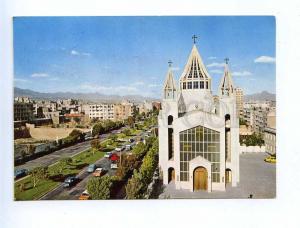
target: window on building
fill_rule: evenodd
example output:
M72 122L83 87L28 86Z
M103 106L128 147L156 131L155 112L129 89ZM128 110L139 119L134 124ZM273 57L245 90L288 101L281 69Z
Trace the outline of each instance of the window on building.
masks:
M189 173L189 164L188 166L189 161L193 159L198 156L201 156L206 159L210 161L212 165L212 182L220 182L220 133L211 129L206 128L202 126L197 127L193 128L180 132L180 181L188 181Z
M187 87L188 85L188 89L192 89L192 82L188 82Z
M183 82L183 89L186 89L186 82Z
M193 83L194 89L198 89L199 87L199 83L200 82L196 81Z
M203 89L204 87L204 81L200 81L200 89Z

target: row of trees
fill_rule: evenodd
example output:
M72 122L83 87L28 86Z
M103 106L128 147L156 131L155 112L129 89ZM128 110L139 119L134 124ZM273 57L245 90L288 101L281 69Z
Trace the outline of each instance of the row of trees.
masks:
M116 172L116 176L110 176L106 175L102 177L91 177L88 181L87 185L87 189L92 199L98 200L103 199L108 199L111 197L113 190L118 184L126 182L128 176L132 174L133 170L137 170L140 165L142 160L144 156L148 156L148 154L153 152L147 152L152 146L155 141L155 137L149 137L146 141L146 143L139 143L134 147L131 155L122 154L119 162L117 171ZM146 175L148 168L149 164L153 164L147 160L152 158L144 158L147 159L143 163L145 162L145 166L142 170L143 176Z
M254 133L251 135L246 135L240 136L240 142L242 145L251 146L260 146L264 145L263 135L260 133L256 134L258 133Z
M139 170L135 169L132 177L128 182L125 188L126 190L126 195L127 199L140 199L144 198L147 189L149 184L151 183L154 172L158 164L158 141L156 138L152 146L147 153L143 160L143 162Z
M123 122L119 121L103 120L105 121L100 121L96 122L94 126L93 125L92 134L93 136L97 136L108 132L112 130L117 129L123 126L124 126Z

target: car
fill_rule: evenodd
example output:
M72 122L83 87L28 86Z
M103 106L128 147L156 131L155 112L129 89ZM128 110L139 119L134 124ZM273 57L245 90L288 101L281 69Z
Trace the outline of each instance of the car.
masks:
M105 152L107 153L103 156L106 158L110 158L112 154L112 152Z
M83 191L79 197L79 200L89 200L90 198L90 196L87 190Z
M16 179L26 176L28 174L28 170L26 169L17 169L19 170L15 170L14 174L14 178Z
M94 164L90 164L87 169L88 174L89 173L93 173L95 171L96 167L96 165Z
M131 138L127 140L131 143L135 141L133 140L135 139Z
M125 150L128 151L130 151L132 148L133 147L129 144L125 146Z
M111 169L117 169L118 167L117 163L115 162L113 163L111 163Z
M97 169L93 172L93 176L98 177L102 176L104 173L104 169L102 168L95 168Z
M276 163L276 156L272 155L269 156L264 159L265 162L272 163Z
M119 156L117 154L113 153L110 158L110 160L114 162L114 161L118 161L119 160Z
M121 147L119 147L115 148L115 151L120 152L124 150L126 148L123 146Z
M69 176L71 177L67 177L64 182L63 187L66 188L71 187L75 185L76 185L76 184L79 180L78 178L74 176Z

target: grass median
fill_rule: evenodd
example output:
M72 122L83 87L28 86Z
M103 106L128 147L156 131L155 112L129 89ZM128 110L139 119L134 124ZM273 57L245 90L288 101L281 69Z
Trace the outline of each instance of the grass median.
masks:
M65 167L62 171L58 178L58 176L52 173L60 166L60 162L56 163L48 168L49 174L49 178L40 181L34 189L32 181L31 176L29 176L19 181L14 184L15 192L15 200L34 200L38 199L48 192L52 190L58 186L63 181L65 177L73 175L77 175L83 168L95 162L104 156L105 152L98 152L92 153L90 149L82 152L72 157L72 162Z

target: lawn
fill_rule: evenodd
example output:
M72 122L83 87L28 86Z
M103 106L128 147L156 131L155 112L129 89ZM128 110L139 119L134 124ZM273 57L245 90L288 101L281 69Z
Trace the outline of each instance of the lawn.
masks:
M104 156L104 152L95 152L93 155L90 150L86 150L79 154L75 155L72 159L73 160L71 164L67 165L59 176L53 174L54 170L58 168L59 164L57 163L49 167L50 178L40 181L34 189L33 187L30 176L22 180L15 183L15 200L34 200L38 199L42 196L56 187L68 176L77 174L85 167L90 164L95 162ZM24 191L20 192L20 184L24 184Z

